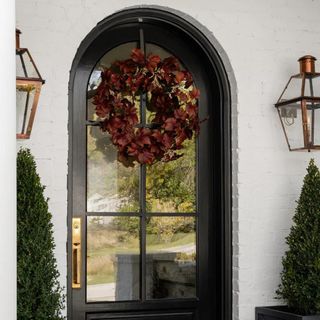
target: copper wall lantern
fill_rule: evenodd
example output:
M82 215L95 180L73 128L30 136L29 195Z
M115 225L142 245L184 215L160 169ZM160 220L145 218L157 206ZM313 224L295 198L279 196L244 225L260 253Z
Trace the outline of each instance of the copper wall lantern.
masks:
M16 29L16 87L17 129L17 139L29 139L32 129L40 94L41 88L45 82L42 78L27 48L20 48L20 30Z
M312 56L309 55L299 58L300 68L300 73L295 75L291 76L283 92L275 105L278 111L287 143L290 151L320 149L320 73L315 73L315 64L316 58Z

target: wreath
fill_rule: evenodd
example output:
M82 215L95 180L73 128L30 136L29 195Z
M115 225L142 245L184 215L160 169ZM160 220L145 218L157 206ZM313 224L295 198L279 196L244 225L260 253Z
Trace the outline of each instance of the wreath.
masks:
M110 67L104 68L101 73L101 81L96 90L93 101L101 130L110 134L112 143L118 148L118 160L126 166L133 166L135 161L141 164L153 164L159 161L167 162L177 159L184 154L176 152L183 148L183 143L186 139L190 139L199 133L198 102L199 90L195 87L191 73L182 69L177 58L171 56L162 60L158 55L151 54L146 57L140 49L133 49L129 59L112 63ZM141 123L139 111L143 102L146 108L146 123Z

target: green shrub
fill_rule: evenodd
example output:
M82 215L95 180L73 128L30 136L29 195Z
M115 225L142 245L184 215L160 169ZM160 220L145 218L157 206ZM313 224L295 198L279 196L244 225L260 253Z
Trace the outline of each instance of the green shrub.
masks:
M289 248L282 260L283 268L281 275L281 283L277 292L278 297L286 300L290 309L301 314L315 314L320 313L320 172L312 159L308 167L301 193L293 220L294 224L288 237L286 238L286 242Z
M63 319L61 312L64 306L64 297L62 290L58 281L59 275L53 251L55 247L51 219L52 217L48 210L48 201L43 194L44 188L41 184L40 179L36 171L36 165L34 159L29 150L22 149L18 152L17 161L17 271L17 316L18 320L39 319Z

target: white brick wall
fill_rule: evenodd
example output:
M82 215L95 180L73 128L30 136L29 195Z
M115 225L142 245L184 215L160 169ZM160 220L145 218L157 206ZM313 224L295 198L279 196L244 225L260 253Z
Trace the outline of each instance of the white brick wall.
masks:
M278 284L281 267L280 259L285 249L284 238L288 233L295 204L308 161L313 156L320 166L320 153L290 153L287 148L276 112L273 106L290 75L298 71L297 59L304 54L312 54L320 58L320 25L319 20L320 2L312 0L271 0L267 1L245 0L211 0L143 1L121 0L116 1L80 0L17 0L17 26L23 31L21 43L29 48L46 82L42 93L31 140L17 143L18 145L30 147L36 158L43 183L47 186L46 193L50 200L50 208L53 214L57 247L56 251L62 282L65 286L66 268L65 246L66 238L67 192L66 188L68 139L67 134L67 93L69 72L73 58L81 41L98 22L115 11L138 4L167 6L186 13L210 30L226 53L234 73L238 92L232 92L238 103L233 112L233 159L238 159L233 168L234 188L234 223L234 320L254 320L254 306L279 303L274 300L274 292Z

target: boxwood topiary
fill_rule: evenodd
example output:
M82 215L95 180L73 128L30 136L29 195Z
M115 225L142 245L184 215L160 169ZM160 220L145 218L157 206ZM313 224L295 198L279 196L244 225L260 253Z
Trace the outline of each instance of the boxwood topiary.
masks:
M290 309L297 313L304 315L320 314L320 173L312 158L309 164L300 196L294 217L293 218L294 224L289 235L285 240L289 248L282 260L283 268L281 275L281 283L277 291L278 297L286 300Z
M17 318L22 320L35 319L64 319L61 312L64 306L64 299L63 290L58 282L59 274L55 257L53 251L55 247L53 236L53 226L51 220L52 216L48 209L48 200L43 196L44 188L36 171L36 165L33 157L28 149L22 149L18 152L17 161Z

